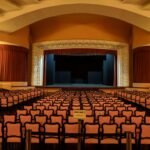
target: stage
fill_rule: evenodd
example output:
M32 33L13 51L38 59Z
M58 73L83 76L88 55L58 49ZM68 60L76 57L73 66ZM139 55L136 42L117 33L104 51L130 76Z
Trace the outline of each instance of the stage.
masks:
M101 84L53 84L51 85L46 85L46 87L59 88L113 88L113 86Z
M80 91L87 90L96 90L94 91L101 90L111 90L109 89L113 90L116 89L114 90L119 89L124 89L124 87L111 86L102 84L83 84L79 83L81 84L55 84L49 85L39 86L35 86L38 88L42 88L46 89L50 92L52 93L55 92L62 90L82 90Z

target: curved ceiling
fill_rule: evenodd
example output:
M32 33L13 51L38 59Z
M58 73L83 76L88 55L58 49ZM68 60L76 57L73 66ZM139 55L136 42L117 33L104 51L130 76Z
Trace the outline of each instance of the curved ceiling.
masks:
M139 27L146 30L150 32L150 1L148 0L93 0L40 0L1 0L0 3L0 31L9 32L13 32L24 27L41 20L49 17L62 15L66 14L81 13L95 14L100 15L112 17L129 23Z

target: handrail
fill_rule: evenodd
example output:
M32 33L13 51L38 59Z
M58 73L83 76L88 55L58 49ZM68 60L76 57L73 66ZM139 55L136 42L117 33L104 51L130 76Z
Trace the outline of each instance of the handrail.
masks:
M25 150L31 150L31 133L32 131L31 130L27 130L26 133L26 139L25 144L26 142Z
M130 132L126 132L126 150L132 150L132 133Z

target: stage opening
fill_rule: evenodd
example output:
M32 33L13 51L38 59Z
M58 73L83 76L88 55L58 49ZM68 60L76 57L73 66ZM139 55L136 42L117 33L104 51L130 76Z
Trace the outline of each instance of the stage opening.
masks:
M60 54L62 55L56 54L48 54L46 55L45 56L45 82L46 86L72 86L76 85L81 86L114 86L115 66L115 58L114 54L95 54L97 55L91 54Z

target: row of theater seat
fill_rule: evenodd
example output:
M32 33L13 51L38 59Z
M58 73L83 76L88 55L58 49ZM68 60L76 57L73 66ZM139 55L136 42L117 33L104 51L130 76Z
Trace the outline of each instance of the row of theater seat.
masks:
M78 143L78 138L80 137L83 143L88 144L124 144L127 142L126 139L126 135L124 135L128 132L132 132L132 144L150 144L150 124L141 124L139 137L137 139L136 132L136 124L127 124L125 123L121 124L121 128L119 133L117 124L110 124L104 123L101 129L99 124L95 123L85 123L83 127L80 130L79 127L80 127L78 123L64 123L62 130L62 131L59 123L45 123L41 129L40 123L30 123L26 122L23 128L20 122L16 123L8 122L7 121L6 126L4 134L1 128L2 128L2 124L0 122L0 134L1 139L0 141L3 142L3 140L8 143L20 143L24 140L26 139L25 134L27 130L32 130L31 144L32 143L38 143L43 142L47 144L60 144L61 142L66 143Z
M138 104L146 108L150 109L150 94L149 92L137 91L132 91L123 90L119 91L115 94L119 95L117 96L124 99L130 102Z
M101 92L91 91L76 91L68 91L66 92L58 92L51 96L48 96L43 99L39 100L31 106L24 106L24 109L20 110L17 110L15 115L4 115L2 124L3 134L4 139L6 139L6 142L15 142L12 137L14 133L20 136L17 138L21 139L25 137L25 131L29 129L32 130L32 143L39 143L41 140L45 143L51 143L55 144L66 143L78 143L78 137L80 137L83 143L89 144L113 144L126 143L124 135L125 132L131 132L133 136L132 137L132 143L136 145L136 142L143 144L150 144L150 116L147 116L145 111L140 111L135 107L130 104L126 104L122 101L115 97L106 94ZM75 110L79 110L84 109L87 116L83 121L80 121L72 116ZM15 127L19 129L15 131ZM10 137L12 138L10 141Z
M10 91L4 94L1 93L0 102L0 107L4 108L13 106L19 104L23 102L28 101L34 98L38 98L42 96L43 96L44 92L44 90L42 89L34 89L32 90L24 90Z

